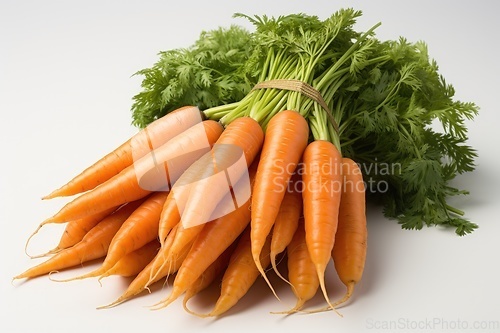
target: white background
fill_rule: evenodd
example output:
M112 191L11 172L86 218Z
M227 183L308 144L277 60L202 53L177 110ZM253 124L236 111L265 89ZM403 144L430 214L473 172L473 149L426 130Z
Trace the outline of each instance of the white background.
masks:
M384 325L396 321L395 331L459 331L466 326L497 321L487 332L500 332L500 271L498 262L500 226L498 219L499 196L498 101L500 82L498 35L500 4L495 1L310 1L164 1L2 1L0 5L0 169L0 244L1 248L0 289L0 332L142 332L181 331L228 332L231 328L240 332L270 331L276 329L283 331L390 332ZM147 307L166 295L166 290L140 297L111 310L99 311L94 308L114 300L130 280L109 278L100 286L94 279L58 285L45 277L11 285L12 277L35 263L24 255L25 240L37 224L60 208L66 200L41 201L40 197L60 185L137 131L130 124L131 97L140 90L140 77L131 76L135 71L152 65L157 59L157 51L190 46L201 31L231 24L248 25L244 21L231 18L234 12L275 15L303 12L324 18L343 6L352 6L365 12L356 28L364 30L380 20L384 24L376 31L380 39L394 39L401 35L412 41L425 40L443 75L455 86L459 100L476 102L481 108L480 116L470 123L470 143L478 150L477 171L456 178L454 185L471 190L471 196L454 199L453 204L466 211L468 217L481 227L471 235L460 238L449 229L427 228L421 231L403 231L396 222L383 218L379 207L369 207L369 248L365 273L351 303L342 309L343 319L332 313L283 317L268 312L286 309L294 301L285 287L279 289L285 303L279 304L260 279L249 294L226 316L218 320L202 319L185 314L179 301L160 311L150 311ZM55 246L62 228L46 227L33 242L31 251L39 252ZM328 289L334 299L344 292L330 268ZM312 305L322 305L320 297Z

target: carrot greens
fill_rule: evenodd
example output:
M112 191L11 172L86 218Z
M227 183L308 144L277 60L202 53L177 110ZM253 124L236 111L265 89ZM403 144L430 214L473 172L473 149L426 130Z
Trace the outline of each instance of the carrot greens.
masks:
M277 290L267 275L276 272L298 298L292 310L279 313L336 311L335 307L349 300L363 273L367 253L366 200L380 203L387 218L396 219L404 229L420 229L426 226L447 226L462 237L479 227L464 217L464 212L450 205L449 197L468 193L453 186L452 180L458 175L474 170L477 153L468 143L467 125L478 113L477 104L455 100L455 90L441 75L424 42L412 43L402 37L396 40L379 40L375 34L380 22L363 32L354 30L362 12L351 9L341 9L325 19L303 13L276 17L235 14L236 18L248 20L256 28L251 32L236 26L203 32L192 47L161 52L157 63L135 74L143 76L142 91L132 98L133 125L143 129L44 199L77 195L52 216L42 222L26 243L47 223L68 223L67 234L50 254L54 256L13 278L32 278L104 257L100 268L67 281L116 273L136 277L116 301L100 308L112 307L144 291L157 282L169 283L169 276L175 274L171 293L152 308L162 309L186 292L184 306L188 312L202 317L222 315L237 304L261 276L279 300ZM186 308L186 300L212 283L218 287L220 296L209 314L198 314ZM327 289L327 268L332 260L338 276L348 289L341 301L331 302ZM311 311L302 308L319 290L328 306ZM287 278L280 273L276 255L287 248L288 263ZM74 235L75 224L87 226Z
M421 41L412 43L402 37L397 40L378 40L375 35L378 23L364 33L355 30L354 26L362 12L343 8L324 20L304 14L293 14L279 17L234 15L248 20L256 27L252 33L236 26L203 33L193 47L185 50L172 50L161 53L160 61L151 68L137 72L144 76L143 91L136 95L132 109L135 124L141 126L158 117L187 103L198 105L206 116L226 124L241 116L252 116L265 128L270 119L278 112L287 109L297 110L308 119L312 137L333 142L342 152L343 156L353 158L359 163L364 175L369 199L382 203L386 217L397 219L404 229L420 229L424 226L440 225L453 227L458 235L466 235L478 226L464 218L464 213L448 204L448 197L468 193L449 184L459 174L474 170L475 150L467 144L467 122L477 116L478 108L474 103L457 101L454 97L454 89L439 72L438 64L430 57L426 44ZM300 92L279 88L251 89L257 84L277 79L303 81L318 91L327 105L328 110ZM220 87L228 82L227 90Z

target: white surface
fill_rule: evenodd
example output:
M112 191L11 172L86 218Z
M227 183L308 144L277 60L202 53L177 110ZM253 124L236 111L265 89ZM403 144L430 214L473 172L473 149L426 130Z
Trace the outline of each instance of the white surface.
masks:
M499 2L415 1L312 1L209 1L126 1L26 1L3 0L0 4L0 80L1 144L0 201L1 291L0 332L153 332L163 331L246 332L279 330L283 332L299 331L374 332L404 331L459 332L476 324L490 325L486 332L500 332L500 272L498 263L500 226L498 222L499 178L498 124L499 48L497 43ZM38 223L58 210L66 200L41 201L40 197L61 184L135 132L130 123L131 97L139 91L140 77L130 77L136 70L151 66L157 59L157 51L191 45L201 30L234 23L245 25L244 21L232 19L233 12L276 15L302 11L325 17L342 6L352 6L365 12L357 27L362 30L381 20L383 24L376 34L382 39L406 36L410 41L425 40L447 80L455 86L458 99L477 102L482 113L470 126L470 142L479 152L477 171L457 178L455 184L470 190L471 195L454 201L481 228L470 236L459 238L452 231L429 227L419 231L404 231L394 222L382 218L379 207L369 207L369 248L365 274L352 302L342 309L343 319L331 313L285 317L268 314L288 307L293 300L285 287L279 289L287 304L279 304L260 281L229 315L218 320L199 319L185 313L178 301L162 311L151 311L145 308L166 295L166 291L139 298L107 311L96 311L95 307L114 300L126 285L126 281L111 278L104 280L102 288L94 279L58 285L44 277L23 283L11 283L11 278L33 264L24 254L25 240ZM54 245L62 229L48 226L33 242L31 251L49 249ZM333 298L340 296L344 290L330 271L329 289Z

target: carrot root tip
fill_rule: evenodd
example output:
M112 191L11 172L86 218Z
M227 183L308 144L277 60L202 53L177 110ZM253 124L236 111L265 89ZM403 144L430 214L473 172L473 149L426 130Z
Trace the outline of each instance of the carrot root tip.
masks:
M185 311L190 314L196 316L200 318L206 318L210 316L210 313L206 314L199 313L192 310L188 307L188 301L193 297L189 295L186 295L183 300L183 304L182 304Z
M51 277L51 273L49 273L49 278L51 281L58 282L69 282L78 280L82 280L88 278L95 277L99 276L102 272L101 268L96 270L79 276L65 279L55 279Z
M284 311L275 311L269 313L274 314L290 315L298 312L301 310L305 303L305 300L301 299L298 299L297 302L294 307L288 310Z
M32 259L38 258L40 256L34 256L29 254L28 251L28 247L31 240L40 230L46 223L45 221L41 223L40 223L38 227L35 230L28 238L26 241L24 249L26 255Z
M260 253L254 253L253 255L255 264L261 275L264 279L271 290L276 299L281 302L281 300L277 294L274 288L268 278L264 270L260 261Z
M327 308L331 308L334 311L341 317L343 317L335 308L331 302L329 298L328 294L326 290L324 275L325 267L319 264L315 267L317 267L317 272L320 284L320 287L323 294L324 298L328 305Z
M278 267L277 268L278 263L276 263L276 255L272 254L271 255L271 263L273 271L275 272L278 277L286 283L293 289L295 289L295 288L288 279L287 279L279 272Z
M118 299L111 303L106 305L100 306L95 309L99 310L104 309L108 309L116 306L122 303L126 300L126 298L120 297Z
M177 289L176 290L175 286L171 293L168 297L148 307L152 310L158 310L162 309L166 307L176 300L181 294L181 290Z
M355 282L351 282L346 285L347 289L345 295L339 300L334 303L333 304L334 307L338 307L338 306L343 304L350 300L352 296L354 289Z

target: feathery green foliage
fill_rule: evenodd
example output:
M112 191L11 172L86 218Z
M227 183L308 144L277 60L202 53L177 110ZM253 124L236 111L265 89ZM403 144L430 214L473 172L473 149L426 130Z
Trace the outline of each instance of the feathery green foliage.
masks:
M149 123L182 105L194 105L204 109L241 100L250 90L255 79L250 76L239 74L240 70L249 56L252 46L250 32L238 26L234 25L228 28L220 28L215 30L202 32L198 40L189 48L164 51L159 53L159 60L150 68L143 69L134 74L143 76L142 86L143 90L133 97L134 102L132 106L133 124L141 128L145 127Z
M478 107L473 103L454 100L455 89L440 75L437 63L429 57L427 46L423 41L412 43L405 39L381 41L376 38L374 31L378 25L363 33L355 30L354 25L362 12L343 8L324 20L304 14L295 14L279 17L235 15L254 23L255 31L249 32L235 26L203 33L198 41L189 49L161 52L159 61L151 68L137 72L144 76L143 91L134 97L133 112L134 124L141 127L170 111L185 105L198 105L208 118L220 120L226 125L239 116L250 115L264 126L275 113L285 109L295 109L307 117L314 139L330 140L340 148L344 156L351 157L360 164L367 184L368 198L382 203L386 217L397 219L404 229L420 229L424 226L440 225L453 227L458 235L466 235L478 226L463 217L463 212L446 203L449 197L468 193L448 185L458 174L473 171L476 151L468 145L466 121L473 119L478 113ZM307 82L321 93L332 113L328 115L318 104L296 92L273 89L251 90L256 83L273 79L293 79ZM339 127L338 133L333 123L332 117Z

